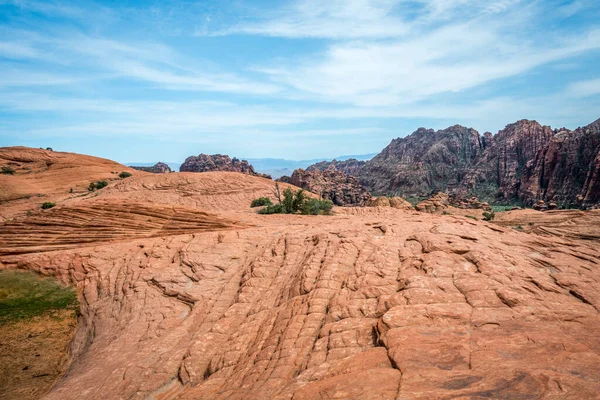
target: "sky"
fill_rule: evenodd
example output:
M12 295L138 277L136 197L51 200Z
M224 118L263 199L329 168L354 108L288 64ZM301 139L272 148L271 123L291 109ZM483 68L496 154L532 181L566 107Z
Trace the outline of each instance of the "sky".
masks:
M378 152L394 138L403 137L421 127L440 129L456 124L494 133L519 119L535 119L543 124L574 129L600 119L600 4L599 0L306 0L104 1L0 0L0 146L22 145L89 154L126 162L181 161L190 155L219 153L248 158L311 159Z

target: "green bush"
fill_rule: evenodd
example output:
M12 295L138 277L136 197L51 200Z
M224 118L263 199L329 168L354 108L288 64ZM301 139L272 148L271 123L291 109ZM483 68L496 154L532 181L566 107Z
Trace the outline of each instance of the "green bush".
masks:
M98 190L103 188L107 186L108 184L109 183L105 180L101 180L103 181L91 182L88 188L89 191L93 191L98 189Z
M124 171L119 174L119 178L124 179L132 176L132 173L125 171Z
M11 167L7 166L2 166L1 168L1 172L2 174L13 175L15 174L15 170Z
M494 211L488 212L487 211L483 213L483 220L486 221L490 221L494 220L495 216L495 212Z
M255 199L252 201L250 206L251 208L263 206L267 206L272 205L272 201L267 197L262 197Z
M260 214L287 214L283 205L284 204L275 204L273 205L269 205L262 209L257 212Z
M302 208L301 213L305 215L329 215L333 207L333 203L329 200L322 200L310 198L303 204Z
M279 204L267 204L266 207L258 211L259 214L295 214L300 213L306 215L326 215L330 214L334 204L329 200L321 200L310 198L303 189L301 189L295 193L289 187L283 191L283 198ZM270 199L264 198L253 200L252 206L261 199L267 199L271 203Z
M45 202L41 205L41 209L48 209L52 208L56 206L56 204L52 202Z

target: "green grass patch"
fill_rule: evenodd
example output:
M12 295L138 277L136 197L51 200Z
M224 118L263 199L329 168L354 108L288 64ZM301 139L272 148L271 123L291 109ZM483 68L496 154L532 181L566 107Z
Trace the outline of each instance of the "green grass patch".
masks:
M65 287L58 283L54 278L41 276L32 272L24 271L0 270L0 323L33 317L63 309L72 309L75 313L78 309L78 305L76 291L70 287Z

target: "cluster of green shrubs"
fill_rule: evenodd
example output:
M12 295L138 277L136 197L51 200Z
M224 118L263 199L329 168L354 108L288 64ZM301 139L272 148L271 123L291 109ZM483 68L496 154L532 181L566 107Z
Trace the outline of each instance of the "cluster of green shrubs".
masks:
M41 209L48 209L52 208L56 206L56 204L52 202L45 202L41 205Z
M2 174L13 175L15 174L15 170L11 167L7 166L2 166L1 168L1 172Z
M103 181L91 182L88 188L89 191L92 191L101 189L107 186L108 184L109 183L105 180L101 180Z
M260 198L254 199L251 203L251 208L263 206L269 206L273 204L269 197L261 197Z
M279 194L279 189L276 185L276 195L279 200L279 204L273 204L270 199L265 197L256 199L252 202L251 207L266 206L257 212L260 214L290 214L317 215L329 215L333 207L333 203L329 200L310 198L302 188L295 193L289 188L283 191L283 199Z
M118 178L124 179L132 176L132 173L125 171L121 172L118 176L120 177Z

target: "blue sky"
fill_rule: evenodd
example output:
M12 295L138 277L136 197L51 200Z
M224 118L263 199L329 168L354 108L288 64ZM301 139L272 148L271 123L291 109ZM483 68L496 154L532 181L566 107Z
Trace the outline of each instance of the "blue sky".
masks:
M218 152L240 157L306 159L378 152L393 138L405 136L421 126L439 129L458 123L483 131L495 132L522 117L557 127L576 128L600 118L600 2L596 0L432 0L156 1L58 1L0 0L0 146L23 145L86 153L126 162L182 161L187 155Z

